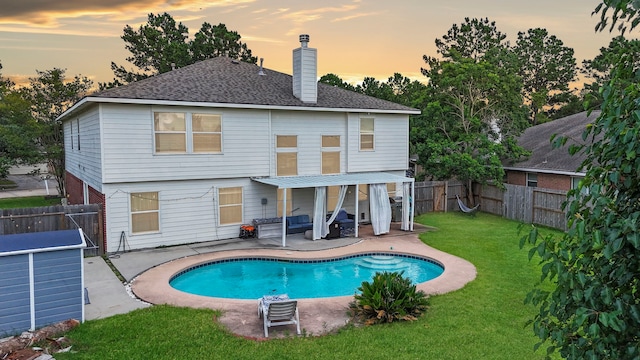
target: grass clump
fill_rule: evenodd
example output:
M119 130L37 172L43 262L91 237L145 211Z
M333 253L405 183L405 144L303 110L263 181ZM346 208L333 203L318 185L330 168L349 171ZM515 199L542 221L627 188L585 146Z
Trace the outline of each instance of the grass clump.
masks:
M355 300L349 304L353 317L363 322L366 325L371 325L379 323L390 323L396 321L415 321L427 308L428 302L428 298L423 291L418 291L415 286L408 277L403 277L404 271L399 272L377 272L371 282L364 281L358 289L359 293L354 296Z
M60 197L37 196L33 196L29 197L8 198L0 199L0 209L19 208L23 208L42 207L54 205L60 205Z

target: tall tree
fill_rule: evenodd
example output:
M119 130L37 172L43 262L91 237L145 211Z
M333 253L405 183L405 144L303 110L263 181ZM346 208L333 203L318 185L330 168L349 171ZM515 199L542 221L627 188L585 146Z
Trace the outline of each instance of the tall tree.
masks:
M627 39L623 36L617 36L612 39L607 47L600 48L600 53L592 59L583 61L582 73L591 78L600 86L604 85L610 81L611 70L622 61L631 61L630 66L640 67L640 39Z
M89 92L94 83L90 79L77 75L71 80L66 79L66 69L54 68L46 71L36 71L38 76L30 79L29 87L25 90L25 94L29 99L33 116L37 122L38 132L38 144L46 159L48 165L58 183L58 191L61 196L66 196L64 170L65 172L64 137L62 123L57 119L60 115Z
M562 41L554 35L549 35L546 29L536 28L523 32L519 32L517 41L513 49L515 54L519 61L519 69L518 73L523 79L523 94L529 105L531 112L531 121L533 125L545 121L540 121L541 115L544 120L549 119L544 112L556 105L562 105L562 100L566 98L569 90L569 83L576 78L576 62L573 49L565 46Z
M489 21L489 18L481 19L475 18L471 19L467 17L461 25L454 24L442 38L435 40L437 51L441 55L444 60L453 60L457 58L470 58L477 62L483 60L488 60L487 57L495 55L496 51L502 48L507 48L509 45L506 39L506 35L499 31L494 21Z
M189 48L191 56L191 62L195 62L219 56L225 56L250 63L257 63L257 57L252 56L252 52L248 48L246 44L240 41L241 37L238 32L228 30L225 24L220 24L213 26L205 21L199 31L195 34L194 39L189 42Z
M247 45L240 41L241 37L237 32L228 30L224 24L213 26L205 22L192 40L188 40L189 36L189 30L185 25L176 22L171 15L166 12L158 15L149 13L147 23L135 30L129 25L124 26L124 33L121 37L125 42L125 47L131 54L126 60L138 69L128 70L125 67L112 62L111 67L115 77L113 82L100 84L101 89L117 86L140 80L150 76L162 73L213 57L226 56L243 61L253 63L257 63L257 58L253 56Z
M30 111L30 105L21 92L16 88L14 83L0 74L0 178L6 177L9 173L9 168L16 165L32 165L38 163L42 157L35 141L36 135L36 125ZM0 71L3 65L0 62Z
M352 91L356 91L356 87L348 83L341 79L338 75L331 73L323 75L324 76L320 77L319 82L322 83L336 87L339 87L348 90Z
M640 359L640 227L638 223L640 219L640 144L637 140L640 136L640 69L634 61L636 54L630 52L620 55L602 89L603 99L600 116L584 131L583 138L590 141L586 147L569 147L571 153L583 151L587 154L582 166L586 174L578 189L570 190L567 204L569 229L560 240L547 237L540 238L536 228L520 241L523 246L527 241L533 245L530 254L539 253L542 265L542 279L554 282L551 292L538 288L529 294L528 300L540 308L533 321L533 330L541 340L539 346L548 341L548 354L558 350L563 357L573 359ZM628 0L606 0L595 9L602 12L601 21L595 29L601 30L606 27L606 10L613 8L614 14L610 30L619 20L624 30L630 20L632 29L638 22L639 2ZM556 141L561 144L567 140L561 138Z
M471 182L485 183L491 180L501 183L504 173L501 163L502 158L517 158L523 154L523 150L515 145L514 137L522 130L525 117L522 107L520 92L522 84L516 75L506 76L494 65L486 61L477 61L472 58L462 58L457 61L440 61L424 55L428 67L422 70L424 75L429 78L429 101L420 118L414 120L411 130L411 141L419 157L419 162L426 171L425 175L438 180L456 178L466 183L469 199L473 198Z

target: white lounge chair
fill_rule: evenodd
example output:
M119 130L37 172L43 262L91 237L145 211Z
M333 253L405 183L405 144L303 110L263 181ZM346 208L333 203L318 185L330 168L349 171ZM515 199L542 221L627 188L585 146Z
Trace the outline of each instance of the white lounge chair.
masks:
M297 328L297 334L301 334L299 319L299 315L297 305L297 301L288 299L288 295L280 296L274 300L272 296L266 296L261 299L258 306L258 315L263 318L265 337L268 337L268 328L274 326L288 325L295 324Z

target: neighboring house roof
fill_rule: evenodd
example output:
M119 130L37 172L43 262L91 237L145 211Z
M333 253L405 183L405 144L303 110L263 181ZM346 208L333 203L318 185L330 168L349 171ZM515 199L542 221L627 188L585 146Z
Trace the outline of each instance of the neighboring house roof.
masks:
M260 66L239 61L226 57L216 57L126 85L96 93L84 98L61 116L61 119L89 102L103 102L223 107L302 110L367 112L411 114L420 114L419 110L318 82L317 103L305 103L293 95L293 79L290 75L267 69L263 70L266 75L259 75Z
M582 135L588 124L594 122L599 115L601 111L594 111L589 115L586 111L528 128L523 133L518 139L518 144L532 153L528 159L519 162L503 164L506 170L514 170L572 175L584 175L583 171L578 173L578 169L587 156L581 152L574 155L569 154L569 145L574 144L583 144ZM553 134L569 138L565 145L555 149L550 140Z

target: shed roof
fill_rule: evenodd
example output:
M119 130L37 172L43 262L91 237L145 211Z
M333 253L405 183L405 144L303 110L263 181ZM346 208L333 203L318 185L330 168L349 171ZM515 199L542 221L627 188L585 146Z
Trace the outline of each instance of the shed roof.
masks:
M584 174L578 171L579 167L586 157L585 153L579 153L572 156L568 151L570 144L583 144L582 135L588 124L593 123L600 114L600 111L594 111L590 114L583 112L531 127L525 130L522 135L518 138L518 144L527 150L531 151L532 155L525 160L517 162L505 163L504 165L505 169L510 170L532 171L563 174ZM553 134L564 136L570 138L564 146L554 149L550 140Z
M126 85L95 93L83 99L62 115L63 118L78 107L91 102L107 102L220 107L275 109L326 111L339 111L385 113L420 114L419 110L391 102L318 82L318 94L316 103L305 103L293 95L293 79L291 75L264 68L265 75L259 75L259 66L225 57L215 57Z
M83 234L79 228L74 230L66 230L28 233L5 235L0 236L0 257L4 256L38 252L79 248L87 247Z

